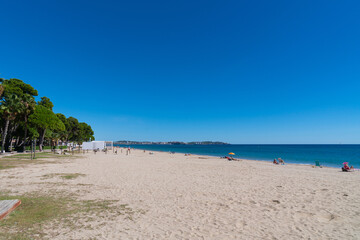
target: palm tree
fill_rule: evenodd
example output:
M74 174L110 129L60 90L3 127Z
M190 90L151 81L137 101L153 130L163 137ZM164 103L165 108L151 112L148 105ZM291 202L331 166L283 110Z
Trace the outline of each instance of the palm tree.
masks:
M11 120L15 119L18 114L21 113L21 103L19 99L16 95L13 94L6 98L3 98L0 102L1 103L0 108L4 121L5 119L5 124L3 129L2 132L2 138L1 153L3 153L4 152L5 142L8 130L10 120Z

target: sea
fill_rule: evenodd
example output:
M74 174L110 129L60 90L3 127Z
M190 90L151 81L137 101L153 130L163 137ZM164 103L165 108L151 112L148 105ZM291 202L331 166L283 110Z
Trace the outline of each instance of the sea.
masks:
M317 160L323 166L340 168L344 162L349 162L349 166L354 166L354 168L360 168L360 144L333 144L329 145L315 144L317 145L308 144L304 145L300 144L293 145L277 144L259 144L239 144L217 145L119 145L113 144L116 146L155 151L171 152L213 156L221 157L227 155L231 152L235 153L234 157L243 159L267 161L271 161L275 158L282 158L287 163L303 164L314 165Z

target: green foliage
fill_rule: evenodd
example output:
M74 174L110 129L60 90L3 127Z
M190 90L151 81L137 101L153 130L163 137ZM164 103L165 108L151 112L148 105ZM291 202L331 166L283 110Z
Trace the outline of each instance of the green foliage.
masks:
M12 78L8 80L0 78L0 109L1 145L1 149L9 150L10 143L13 148L25 150L25 147L29 145L31 140L38 138L38 142L42 147L44 144L44 139L51 141L56 145L59 139L65 142L72 141L80 143L84 141L93 140L94 132L88 124L79 122L76 118L72 117L66 118L66 116L60 113L55 114L52 110L54 105L48 97L41 97L37 104L34 97L38 96L38 92L30 85L25 83L21 80ZM16 142L11 142L16 138Z
M15 117L21 113L21 102L18 96L14 94L10 94L12 95L8 95L7 97L0 100L0 110L3 118L6 119L15 119Z
M37 102L39 103L37 104L45 107L51 110L52 110L54 106L52 102L51 102L49 98L45 97L41 97L41 101Z
M8 80L3 80L3 82L2 84L4 88L4 92L3 93L5 97L14 94L21 98L26 94L33 96L37 96L38 94L37 90L36 90L30 85L25 83L21 80L17 79L12 79Z
M65 116L66 115L60 114L62 113L57 113L56 115L59 119L60 120L62 121L66 128L68 128L67 120Z
M39 133L35 127L28 127L28 134L30 139L34 139L39 137L40 136Z
M69 136L69 129L70 129L68 121L66 117L64 117L66 116L60 113L57 113L56 115L60 121L64 124L65 128L66 129L62 131L58 131L59 137L59 139L63 141L67 141Z
M68 130L68 139L71 141L77 141L78 139L80 128L79 122L76 118L72 117L68 117L70 118L67 118L68 127L67 132Z
M95 139L93 135L94 135L94 133L90 125L87 124L83 122L78 125L80 125L80 129L78 138L78 142L82 142L80 143L87 141L91 141Z
M3 114L8 115L14 115L22 113L28 116L35 107L35 103L34 96L38 95L37 91L30 85L26 84L22 81L18 79L12 79L8 80L3 80L2 89L3 87L3 95L1 99L1 105L3 110Z
M77 119L73 117L69 117L66 122L67 122L67 130L70 142L71 141L77 142L81 144L82 142L94 140L94 133L90 125L87 124L83 122L79 123Z
M59 131L65 130L65 126L64 125L51 110L41 105L37 105L34 112L29 118L30 124L34 127L41 130L51 129L52 130L61 130Z

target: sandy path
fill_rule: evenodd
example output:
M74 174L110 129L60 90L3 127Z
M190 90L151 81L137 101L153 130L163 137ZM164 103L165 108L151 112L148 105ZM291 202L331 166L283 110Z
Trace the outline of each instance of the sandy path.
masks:
M270 163L253 161L230 162L217 158L200 159L196 156L185 156L181 154L156 153L152 155L135 149L128 157L124 152L117 155L110 153L87 154L85 158L63 164L29 167L21 169L13 169L2 171L3 176L0 183L2 189L17 187L20 192L38 190L36 185L27 183L39 181L39 177L45 174L65 172L82 173L87 176L73 180L71 189L62 188L69 191L81 191L76 184L90 184L82 195L83 199L113 199L128 204L131 208L147 211L133 220L117 219L95 229L72 232L61 235L56 239L88 239L95 236L99 239L302 239L360 239L360 192L358 184L360 180L360 172L344 173L332 168L313 168L309 166L293 165L277 166ZM5 178L10 175L17 175L18 178Z

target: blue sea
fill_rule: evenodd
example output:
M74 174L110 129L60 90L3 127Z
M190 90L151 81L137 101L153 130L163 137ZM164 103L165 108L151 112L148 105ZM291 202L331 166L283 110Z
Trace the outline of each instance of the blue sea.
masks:
M284 159L286 163L309 164L313 165L317 159L321 165L331 167L341 167L343 162L348 162L356 168L360 168L360 145L344 145L340 144L336 145L244 145L233 144L229 145L126 145L133 148L156 151L172 152L216 156L224 156L233 151L236 155L234 157L246 159L256 160L271 161L275 158L280 158ZM125 145L116 145L124 147Z

